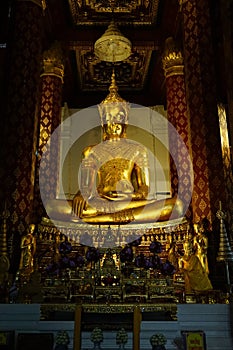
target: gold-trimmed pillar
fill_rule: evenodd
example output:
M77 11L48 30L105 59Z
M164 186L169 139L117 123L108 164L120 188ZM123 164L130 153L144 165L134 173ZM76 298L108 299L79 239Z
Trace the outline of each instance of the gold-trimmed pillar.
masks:
M39 139L37 149L37 159L36 180L35 189L34 212L39 220L44 213L45 215L43 205L40 198L40 191L43 191L43 199L55 199L57 194L60 147L59 133L56 129L61 124L61 114L62 94L64 71L64 56L63 51L59 42L55 42L43 55L43 70L41 74L41 99L39 123ZM50 147L50 152L46 153L48 144ZM50 139L53 134L53 142L51 145ZM39 188L45 184L46 188ZM41 158L43 163L41 165Z
M32 219L32 210L34 186L35 163L36 161L35 152L37 136L37 125L38 127L36 108L38 93L38 88L42 47L43 25L42 21L43 15L43 10L42 1L28 1L19 0L12 2L8 46L9 58L7 64L8 75L7 90L6 125L4 131L4 151L2 162L4 162L4 171L1 175L4 200L10 213L10 217L9 228L12 232L16 231L22 233L26 228Z
M211 28L209 0L198 0L191 1L183 0L181 3L181 10L183 34L183 47L186 91L190 117L190 124L193 164L194 168L194 181L193 198L192 202L194 221L198 222L204 217L208 218L211 224L217 223L215 229L219 226L216 221L215 214L218 209L219 199L223 203L223 207L227 209L228 205L226 198L226 191L223 172L223 162L221 152L221 146L219 128L219 122L217 108L216 78L214 63L215 52L214 52Z
M183 148L186 147L189 152L190 150L190 143L189 122L186 98L184 75L184 69L182 53L178 50L172 37L169 37L165 43L165 48L162 61L165 74L166 84L167 110L168 122L176 129L177 134L173 132L171 127L168 127L169 137L169 147L172 152L172 156L170 156L171 182L172 193L174 197L179 191L179 196L188 208L186 215L189 219L192 219L192 211L190 203L192 192L192 185L193 177L191 165L186 156L187 152L183 152Z

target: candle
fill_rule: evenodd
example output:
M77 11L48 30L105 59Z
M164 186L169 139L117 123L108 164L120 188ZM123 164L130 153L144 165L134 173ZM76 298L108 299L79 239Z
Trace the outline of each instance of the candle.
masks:
M134 317L133 326L133 349L135 350L139 350L140 348L140 334L141 316L141 311L139 306L135 306L134 310L134 314L133 319Z
M219 202L219 206L220 212L222 209L222 204L220 200Z

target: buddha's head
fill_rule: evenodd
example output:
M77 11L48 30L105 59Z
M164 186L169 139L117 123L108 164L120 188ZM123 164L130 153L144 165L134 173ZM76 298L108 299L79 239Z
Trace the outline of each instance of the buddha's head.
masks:
M103 131L103 140L116 139L126 137L126 129L128 122L128 115L130 107L130 104L120 97L118 93L118 89L115 80L115 73L113 72L111 80L111 84L109 88L109 94L98 106L99 111L101 119L101 123Z
M28 232L30 233L34 233L35 228L35 224L30 224L28 228Z

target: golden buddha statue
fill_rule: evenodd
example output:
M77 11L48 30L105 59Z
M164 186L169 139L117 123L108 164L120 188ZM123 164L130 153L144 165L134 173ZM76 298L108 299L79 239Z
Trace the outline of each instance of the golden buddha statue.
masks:
M22 237L21 242L21 255L19 269L22 273L24 272L29 275L34 271L34 257L36 250L36 239L34 235L35 228L35 224L30 224L27 231L27 234Z
M83 152L83 158L81 166L80 189L74 197L73 201L55 200L48 203L46 207L47 213L51 219L70 220L74 222L82 222L92 224L105 224L112 225L116 224L156 222L179 218L183 216L183 204L178 198L170 198L162 200L148 199L149 183L149 175L148 150L141 144L126 138L126 131L130 104L119 96L115 80L115 75L113 71L108 97L98 105L101 121L103 136L103 142L97 145L86 147Z
M198 257L201 263L207 274L209 274L208 260L207 256L208 246L208 238L206 234L205 233L202 223L201 222L199 223L194 224L194 228L195 234L193 240L194 247L196 256Z

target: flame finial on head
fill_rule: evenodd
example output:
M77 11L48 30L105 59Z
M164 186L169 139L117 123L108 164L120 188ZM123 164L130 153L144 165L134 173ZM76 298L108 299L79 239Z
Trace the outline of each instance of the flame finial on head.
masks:
M114 70L113 70L111 78L111 83L109 89L109 93L105 99L100 103L103 104L119 102L126 102L118 93L118 89L115 78L115 74Z
M101 119L103 125L106 113L106 111L117 106L119 106L122 110L124 115L123 122L123 123L127 124L128 122L128 116L130 108L130 103L129 103L121 97L118 93L118 89L115 78L115 74L114 70L113 70L111 78L111 83L109 89L109 93L107 96L98 106L99 111Z

